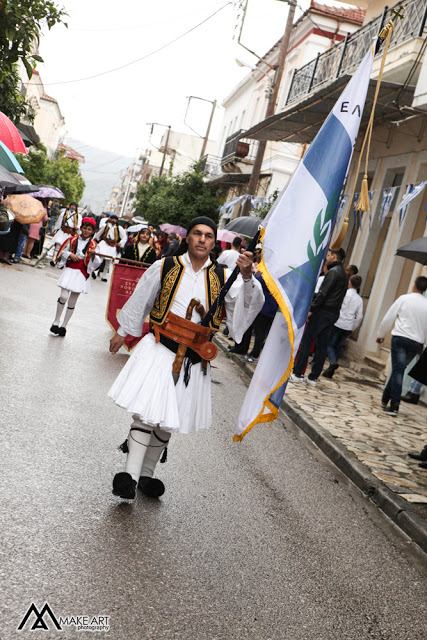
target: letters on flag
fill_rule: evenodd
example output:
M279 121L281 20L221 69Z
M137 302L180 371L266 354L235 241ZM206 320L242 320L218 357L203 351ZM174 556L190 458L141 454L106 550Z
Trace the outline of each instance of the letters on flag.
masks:
M329 242L343 185L347 174L359 128L367 92L374 54L373 46L338 100L295 172L287 186L276 201L265 221L262 231L262 258L259 268L270 291L278 303L279 307L240 412L234 440L239 441L257 423L269 422L276 418L294 362L294 357L301 339L317 279Z
M115 264L113 267L106 313L106 322L117 332L119 325L117 318L121 310L134 291L139 280L147 268L126 264ZM144 322L143 333L141 337L127 336L124 343L124 347L129 351L133 349L138 343L140 339L149 332L149 327L148 323Z

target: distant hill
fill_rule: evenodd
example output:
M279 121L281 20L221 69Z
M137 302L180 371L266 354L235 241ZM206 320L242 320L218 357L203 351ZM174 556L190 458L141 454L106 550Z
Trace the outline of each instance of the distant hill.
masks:
M73 148L85 157L85 163L80 165L81 173L86 183L86 187L81 202L82 206L87 205L92 210L94 214L98 215L105 210L107 201L109 200L113 186L120 186L122 172L133 163L133 158L119 155L119 154L90 146L79 140L67 137L65 144Z

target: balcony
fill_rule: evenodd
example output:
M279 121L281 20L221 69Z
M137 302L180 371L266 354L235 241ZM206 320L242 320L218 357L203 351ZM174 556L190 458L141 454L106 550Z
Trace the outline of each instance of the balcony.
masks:
M285 106L282 111L273 115L241 134L247 139L281 141L310 144L320 129L324 121L371 45L373 39L392 16L391 9L387 9L382 14L329 50L323 53L300 69L295 70ZM417 80L417 73L411 79L411 85L406 81L423 51L427 13L426 0L408 0L404 8L404 20L397 19L393 31L383 80L380 87L374 115L374 124L400 121L406 117L405 106L411 106ZM376 89L376 78L371 78L368 89L365 108L361 123L361 132L366 128ZM381 49L374 64L378 65L382 50Z
M257 150L258 142L252 140L248 140L244 138L240 139L240 136L243 134L244 130L239 130L227 138L225 144L223 154L221 160L221 166L223 171L227 173L233 172L238 173L244 173L243 169L245 165L252 166L254 162Z
M201 164L201 170L205 177L207 181L220 177L222 175L221 164L221 157L211 155L207 155L203 157Z
M341 76L352 75L368 51L374 37L378 35L384 25L393 17L392 9L388 9L382 14L352 34L331 49L321 54L301 68L295 71L292 80L285 107L304 98L310 93L321 87L326 83L330 83ZM389 52L412 38L423 36L427 15L427 6L425 0L409 0L403 7L404 19L396 19L390 43ZM396 7L402 3L396 3Z

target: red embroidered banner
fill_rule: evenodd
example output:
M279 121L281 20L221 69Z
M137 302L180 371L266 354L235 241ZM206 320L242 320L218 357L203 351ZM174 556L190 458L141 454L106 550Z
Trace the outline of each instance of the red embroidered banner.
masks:
M125 264L114 264L110 284L109 296L107 305L106 316L107 323L117 332L119 325L117 318L124 305L132 294L138 282L146 268ZM137 345L141 338L149 332L149 322L144 322L142 337L127 336L124 345L129 352Z

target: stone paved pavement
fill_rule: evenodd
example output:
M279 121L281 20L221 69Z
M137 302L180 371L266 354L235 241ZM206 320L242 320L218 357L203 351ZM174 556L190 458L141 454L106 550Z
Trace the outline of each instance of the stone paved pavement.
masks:
M415 513L416 529L422 540L427 544L427 471L419 468L418 463L407 456L408 451L419 452L427 442L427 408L424 404L414 405L401 403L398 416L390 417L382 412L381 397L385 376L376 370L356 365L354 370L345 361L336 372L333 379L319 378L316 388L302 383L289 383L284 398L284 409L295 423L310 423L310 429L306 433L318 443L317 438L326 433L342 446L348 461L355 457L365 468L367 476L373 476L380 481L377 486L385 485L389 491L385 492L389 505L378 505L397 522L399 513ZM233 354L233 360L251 375L257 364L247 363L243 357ZM217 344L226 351L231 342L220 333L216 337ZM393 496L397 496L397 501L390 507ZM329 456L335 462L336 451ZM372 488L366 491L368 495L373 492ZM342 471L346 472L345 460ZM349 477L354 480L350 471Z

